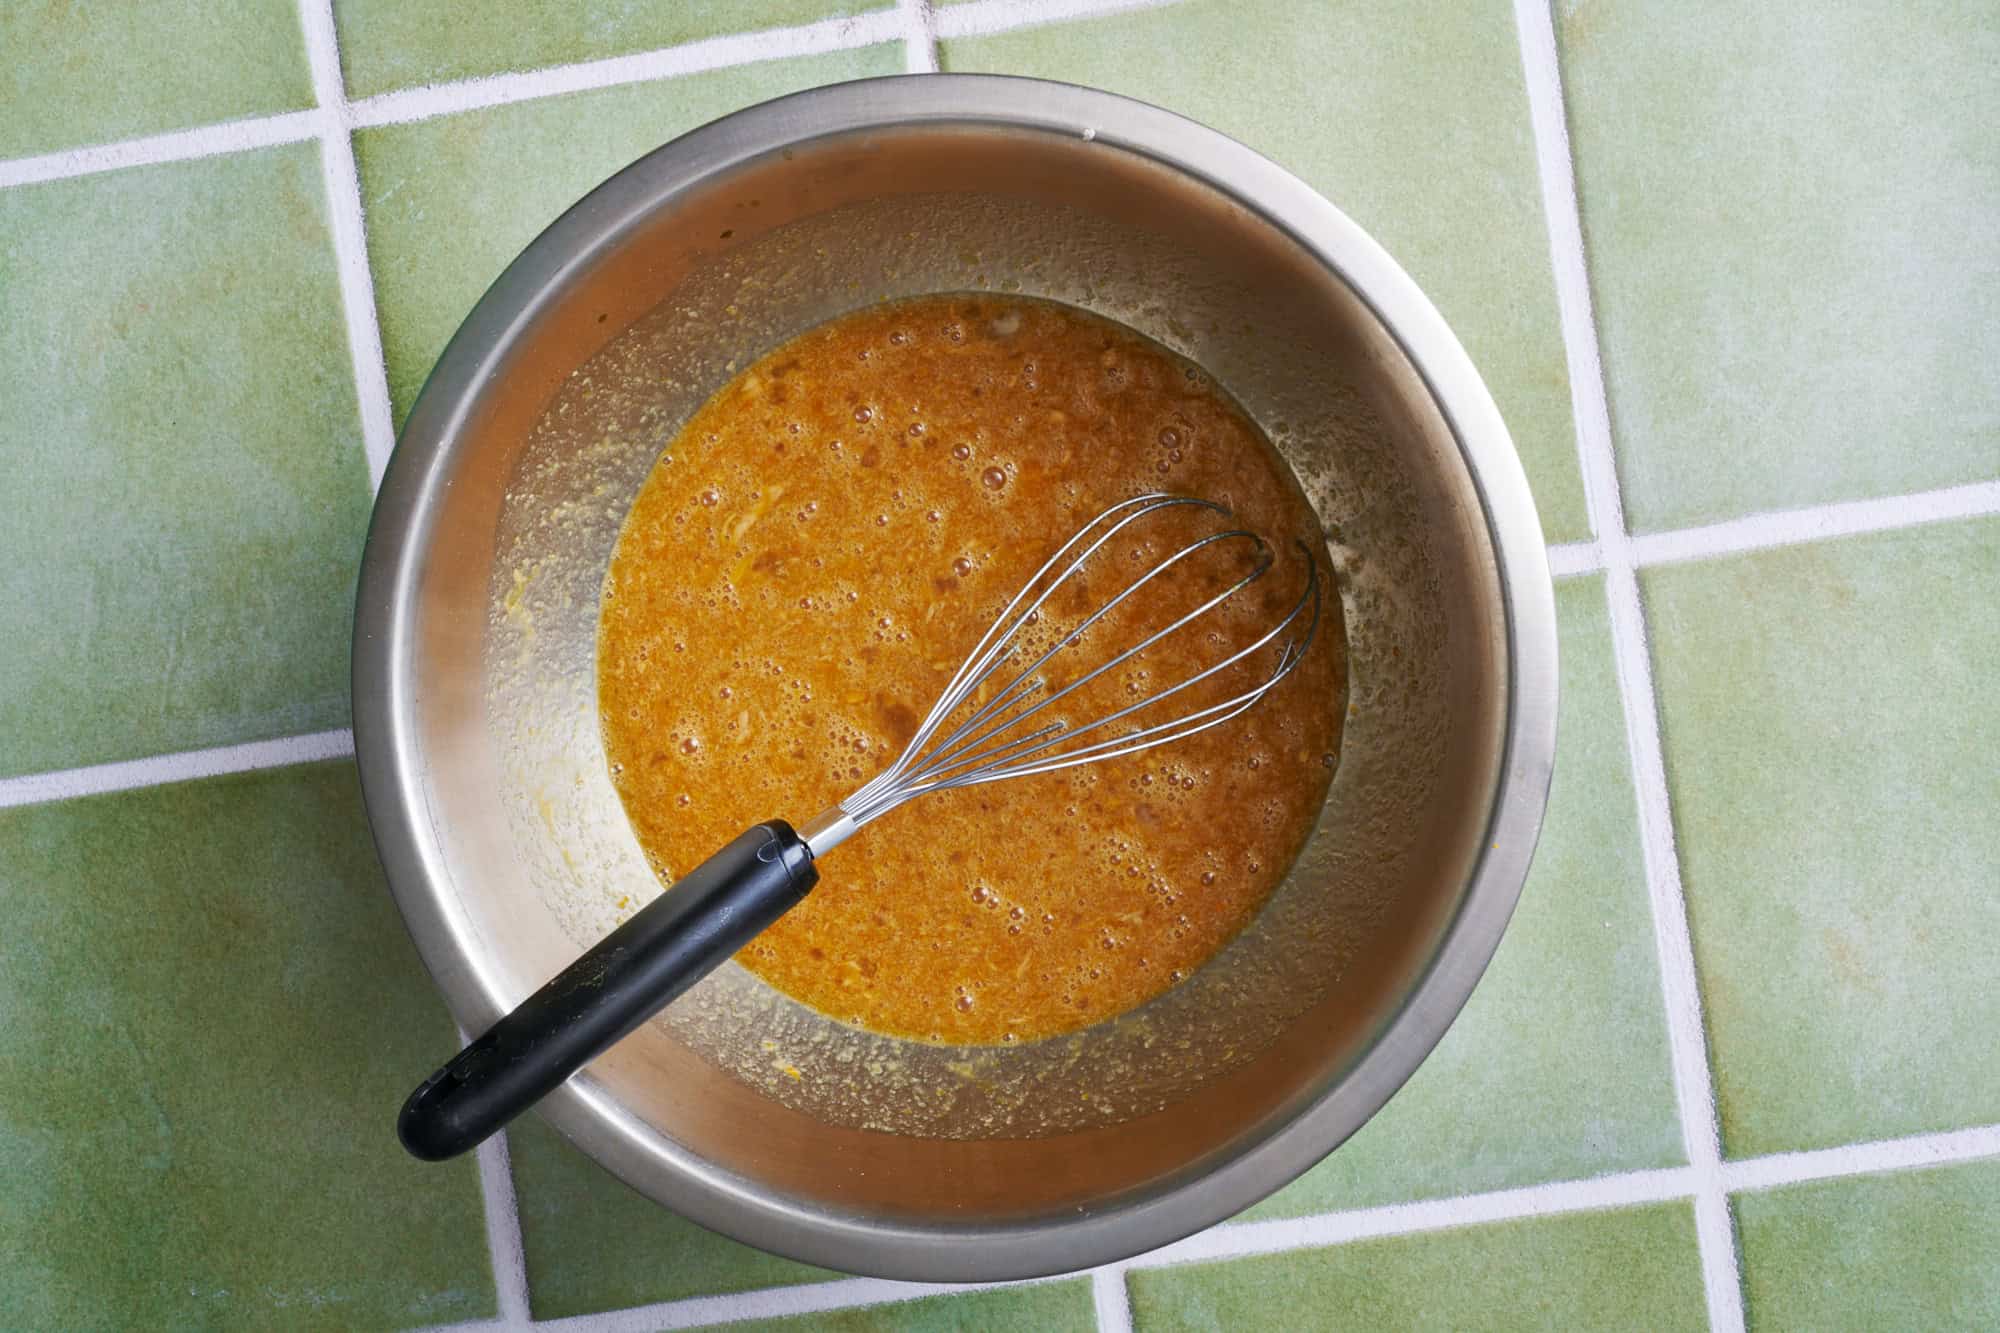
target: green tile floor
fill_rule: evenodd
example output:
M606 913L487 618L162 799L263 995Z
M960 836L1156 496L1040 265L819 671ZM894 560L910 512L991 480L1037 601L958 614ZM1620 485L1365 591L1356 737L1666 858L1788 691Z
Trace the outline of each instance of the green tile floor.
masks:
M1404 1236L1218 1263L1178 1265L1134 1273L1129 1281L1134 1326L1140 1329L1233 1330L1265 1327L1304 1330L1430 1328L1460 1330L1631 1328L1666 1332L1703 1326L1703 1298L1692 1214L1684 1202L1623 1211L1571 1214Z
M64 4L58 0L17 0L0 11L0 137L0 160L186 129L207 123L308 108L313 101L297 6L289 0L178 0L177 4L117 5Z
M2000 228L2000 9L1966 0L1900 6L1481 0L1428 16L1377 0L974 0L931 7L870 0L666 4L333 0L95 6L32 0L0 8L0 909L0 1327L525 1327L544 1320L848 1329L1246 1328L1992 1328L2000 1324L2000 1040L1991 940L2000 935L2000 702ZM1098 1276L958 1294L847 1281L708 1233L632 1194L534 1120L508 1135L509 1176L405 1161L383 1114L452 1032L380 882L349 762L294 762L345 748L347 620L369 502L369 422L401 417L454 325L519 247L595 181L674 134L763 97L915 65L1068 79L1130 93L1206 120L1285 164L1375 232L1435 299L1481 366L1513 430L1561 570L1562 738L1546 833L1517 918L1466 1013L1404 1091L1346 1146L1234 1224ZM1707 1066L1720 1136L1681 1121L1675 1070ZM349 302L371 290L384 365L356 367ZM1637 545L1600 530L1615 490ZM324 149L351 122L355 179ZM314 89L358 103L320 119Z
M319 730L347 721L348 621L370 494L316 146L294 145L56 181L0 192L0 447L8 485L0 493L0 623L36 633L13 636L0 693L0 776Z
M1891 1328L2000 1328L2000 1162L1986 1161L1968 1165L1825 1181L1739 1195L1734 1204L1746 1259L1746 1302L1755 1325L1825 1331Z
M0 1324L18 1328L352 1326L441 1322L494 1312L496 1301L472 1162L429 1171L400 1152L384 1111L452 1032L380 879L352 765L342 762L155 787L0 812L0 1046L8 1076L0 1081Z
M1771 550L1647 572L1643 579L1655 631L1662 732L1695 948L1707 1008L1724 1142L1734 1155L1808 1148L2000 1121L2000 988L1992 984L2000 929L2000 763L2000 709L1993 704L1994 663L2000 662L2000 517Z
M2000 101L2000 11L1985 0L1928 0L1899 6L1561 0L1560 35L1581 206L1628 518L1643 531L1825 501L1860 499L1986 479L2000 473L2000 391L1991 332L2000 314L2000 264L1995 264L1994 201L2000 194L2000 159L1989 124Z

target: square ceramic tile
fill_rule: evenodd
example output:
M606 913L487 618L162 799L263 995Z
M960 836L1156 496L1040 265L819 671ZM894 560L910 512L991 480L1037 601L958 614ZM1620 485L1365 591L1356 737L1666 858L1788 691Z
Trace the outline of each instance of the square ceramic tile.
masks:
M536 1318L552 1318L697 1296L838 1279L843 1275L778 1258L699 1227L629 1188L572 1146L537 1116L517 1120L507 1135L528 1273L531 1307Z
M2000 1329L2000 1161L1825 1181L1736 1196L1733 1202L1742 1257L1748 1323L1757 1330L1865 1331L1890 1328L1922 1329L1935 1333Z
M395 88L621 55L725 34L766 29L848 15L887 5L891 0L695 0L635 4L616 0L569 3L547 0L334 0L334 12L348 91L355 98Z
M12 637L0 679L0 776L335 727L346 723L350 601L369 508L369 485L316 145L301 144L0 191L0 476L0 626L35 629Z
M17 1328L360 1328L444 1322L491 1314L496 1307L473 1163L419 1164L401 1152L391 1126L402 1097L454 1042L453 1028L410 944L377 869L352 765L342 762L2 811L0 815L0 1124L0 1323Z
M1679 1203L1632 1210L1573 1214L1389 1238L1264 1257L1136 1271L1128 1277L1136 1333L1254 1329L1643 1330L1648 1333L1706 1328L1703 1288L1691 1208Z
M457 325L518 252L569 205L613 173L675 136L746 105L812 86L901 70L901 48L890 45L704 73L663 82L624 86L364 132L356 143L389 380L399 424Z
M295 0L175 0L171 3L77 4L62 0L8 0L0 14L0 158L39 154L255 115L297 110L314 104Z
M1993 127L2000 114L2000 10L1987 0L1927 0L1913 5L1649 3L1645 0L1564 0L1558 5L1561 52L1583 225L1627 515L1635 529L1657 529L1812 503L1871 497L2000 476L2000 226L1994 225L2000 168Z
M731 1333L1084 1333L1097 1328L1090 1285L1085 1279L986 1290L967 1294L935 1296L893 1304L767 1320L744 1321L727 1325Z
M1562 673L1558 752L1549 810L1528 883L1494 961L1443 1041L1383 1111L1312 1171L1248 1215L1271 1217L1463 1194L1684 1162L1671 1076L1663 1005L1602 579L1592 577L1557 585Z
M1434 300L1466 345L1502 410L1524 461L1549 540L1588 536L1569 401L1569 390L1520 57L1510 6L1500 0L1453 8L1449 21L1422 21L1397 9L1345 0L1306 5L1287 0L1198 0L1194 3L941 44L946 69L1033 75L1106 88L1179 111L1233 136L1296 172L1381 241Z
M1642 583L1650 619L1665 757L1727 1153L1736 1156L2000 1122L2000 987L1995 987L1994 941L2000 938L2000 710L1994 703L1994 663L2000 660L2000 518L1912 529L1648 571Z

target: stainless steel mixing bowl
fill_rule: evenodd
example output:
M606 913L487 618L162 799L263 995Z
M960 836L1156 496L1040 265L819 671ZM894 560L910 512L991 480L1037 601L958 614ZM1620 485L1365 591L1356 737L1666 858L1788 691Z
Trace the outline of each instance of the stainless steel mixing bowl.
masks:
M1350 717L1337 777L1311 843L1254 924L1212 963L1142 1010L1069 1037L997 1050L939 1048L860 1033L817 1016L730 964L549 1098L542 1110L572 1141L634 1186L706 1226L802 1260L864 1273L929 1280L1003 1279L1081 1268L1151 1249L1236 1213L1318 1161L1375 1112L1439 1040L1491 956L1521 887L1543 811L1554 743L1556 652L1551 584L1534 507L1501 417L1461 347L1419 288L1357 226L1295 178L1225 137L1169 113L1101 92L1027 80L932 75L831 86L750 109L675 140L594 190L517 258L463 324L411 412L380 492L361 577L354 657L354 729L367 803L392 889L458 1023L479 1032L657 888L606 774L593 693L598 586L628 502L681 421L737 368L801 329L878 298L970 288L1048 296L1121 320L1208 367L1287 455L1326 524L1351 639Z

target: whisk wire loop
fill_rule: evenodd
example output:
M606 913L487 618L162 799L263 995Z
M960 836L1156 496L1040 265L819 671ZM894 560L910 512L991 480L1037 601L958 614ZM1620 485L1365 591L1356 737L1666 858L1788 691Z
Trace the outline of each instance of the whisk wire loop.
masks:
M1254 534L1240 529L1210 535L1183 547L1154 566L1075 627L1016 676L940 743L934 757L921 766L931 770L958 752L1039 712L1119 665L1216 606L1267 571L1272 561L1268 546ZM1184 559L1213 544L1232 539L1250 540L1259 554L1254 570L1228 589L1019 714L997 726L962 742L960 738L980 727L990 717L1020 702L1047 683L1035 674L1058 653L1077 642L1095 624L1145 585ZM974 690L1011 656L1012 649L996 658L986 673L970 683Z
M1298 544L1307 566L1307 584L1289 611L1254 640L1200 671L1087 723L1075 726L1058 719L1025 734L1007 737L1023 724L1163 639L1216 610L1266 574L1275 562L1269 544L1244 528L1201 535L1167 555L1070 629L938 740L939 731L983 685L1021 652L1021 632L1036 622L1047 601L1125 528L1163 510L1191 505L1228 517L1229 509L1209 500L1157 492L1135 496L1111 506L1087 522L1023 584L957 669L895 762L829 812L840 827L839 838L920 795L1103 761L1176 741L1229 721L1255 704L1297 666L1318 631L1323 605L1322 585L1310 550ZM1223 590L1044 697L1027 702L1049 687L1042 669L1128 599L1184 560L1223 542L1252 542L1255 565ZM1260 681L1220 702L1069 749L1059 748L1089 733L1102 731L1222 673L1296 630L1279 646L1276 664Z
M897 761L841 804L850 809L866 804L875 792L894 785L925 747L935 730L952 715L964 698L987 678L1005 656L1002 650L1039 610L1049 597L1097 551L1127 525L1157 510L1177 506L1199 506L1227 514L1227 509L1210 501L1164 493L1145 493L1111 505L1082 526L1025 582L964 659L915 732ZM1046 574L1089 537L1098 526L1125 510L1134 510L1102 532L1017 618L1014 613Z

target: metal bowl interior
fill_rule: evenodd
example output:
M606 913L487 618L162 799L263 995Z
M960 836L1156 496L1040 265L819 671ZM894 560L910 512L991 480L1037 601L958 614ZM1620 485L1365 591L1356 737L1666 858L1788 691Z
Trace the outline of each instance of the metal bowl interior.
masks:
M1340 576L1351 647L1351 712L1339 770L1312 842L1252 927L1196 976L1135 1013L1066 1038L997 1050L948 1050L855 1032L795 1005L731 964L559 1090L542 1108L563 1132L635 1187L706 1225L790 1256L852 1271L931 1280L1000 1279L1075 1269L1153 1248L1236 1212L1312 1165L1375 1112L1438 1040L1489 959L1521 886L1542 813L1554 741L1555 647L1549 578L1534 509L1503 423L1463 351L1418 289L1356 226L1296 180L1235 143L1171 114L1099 92L1021 80L944 76L842 85L760 106L670 143L594 191L529 247L467 319L411 414L382 490L363 570L355 652L355 730L368 806L397 901L460 1024L482 1030L616 920L615 903L658 892L610 787L595 713L594 642L599 585L628 502L679 423L738 367L803 328L878 298L967 289L1014 291L1072 303L1126 323L1208 367L1268 431L1322 516Z

